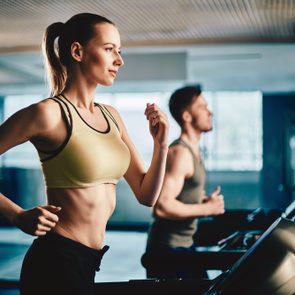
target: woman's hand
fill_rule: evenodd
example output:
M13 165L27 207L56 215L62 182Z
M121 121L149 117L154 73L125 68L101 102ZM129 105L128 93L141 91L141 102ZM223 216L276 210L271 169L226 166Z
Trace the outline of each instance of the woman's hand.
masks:
M147 108L146 106L145 113L146 117L149 122L149 129L152 136L154 140L154 142L156 142L161 146L167 146L168 136L169 125L168 120L166 114L163 113L157 105L153 103L154 104L147 103Z
M34 208L29 210L25 210L19 213L18 214L15 221L15 225L19 228L26 233L37 236L41 236L46 235L46 233L50 231L55 226L58 221L57 213L61 210L61 207L57 207L52 205L47 205L45 206L38 206Z

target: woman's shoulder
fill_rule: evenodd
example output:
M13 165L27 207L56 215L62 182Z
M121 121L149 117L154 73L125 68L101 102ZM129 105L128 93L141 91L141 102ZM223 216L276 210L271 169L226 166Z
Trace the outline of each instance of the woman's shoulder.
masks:
M119 117L119 113L117 109L113 106L109 104L101 103L98 104L102 106L105 108L110 112L115 115L118 115Z
M100 105L104 107L109 113L110 111L110 114L114 117L116 121L120 123L121 121L122 123L122 119L119 112L114 106L107 104L101 104L100 102Z
M38 102L34 103L27 107L28 113L28 114L32 115L32 118L36 121L42 126L46 127L49 124L53 124L58 120L60 120L61 115L60 108L59 104L52 99L50 98L46 98L44 99L43 99Z
M49 98L46 98L30 105L29 108L32 109L30 110L36 114L34 115L45 116L52 115L52 113L56 113L57 110L58 112L59 107L58 103L56 103L53 99Z

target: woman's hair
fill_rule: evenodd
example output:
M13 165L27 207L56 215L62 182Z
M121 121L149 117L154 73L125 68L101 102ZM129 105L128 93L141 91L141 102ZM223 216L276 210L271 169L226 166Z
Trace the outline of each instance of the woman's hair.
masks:
M73 16L66 23L58 22L54 23L48 26L45 32L42 45L42 49L44 57L47 76L50 85L51 95L53 96L59 94L64 89L67 78L68 72L72 65L71 46L73 42L78 42L83 46L94 36L94 25L102 23L108 23L114 25L113 22L102 16L89 13L81 13Z
M172 94L169 101L169 109L172 116L180 126L181 128L183 123L182 118L182 114L186 109L186 108L190 106L201 93L202 92L201 85L198 84L193 86L188 86L178 89L174 92Z

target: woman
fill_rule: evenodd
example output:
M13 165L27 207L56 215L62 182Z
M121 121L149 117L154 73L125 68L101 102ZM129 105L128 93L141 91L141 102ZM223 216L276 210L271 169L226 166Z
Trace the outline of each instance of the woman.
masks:
M26 233L37 236L26 255L22 267L20 280L21 286L21 294L93 294L95 271L99 270L100 261L108 246L103 247L106 225L115 207L116 199L116 184L121 176L125 178L140 203L147 206L153 206L157 200L162 186L167 153L168 121L156 104L147 104L145 113L154 142L153 158L147 172L138 153L129 137L119 113L110 105L96 104L93 100L97 85L109 86L113 84L119 69L124 63L120 53L120 36L117 28L111 21L101 16L88 13L74 15L65 23L54 23L48 27L45 33L43 45L48 74L51 85L51 97L29 106L15 113L0 126L0 154L17 145L29 141L34 145L39 154L45 181L48 204L28 210L23 209L3 195L0 195L0 211L3 216Z

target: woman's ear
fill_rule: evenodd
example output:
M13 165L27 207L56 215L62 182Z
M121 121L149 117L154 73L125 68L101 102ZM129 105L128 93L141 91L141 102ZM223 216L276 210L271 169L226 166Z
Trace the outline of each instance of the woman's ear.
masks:
M72 58L78 62L81 62L83 54L83 49L80 43L78 42L73 42L71 46L71 56L74 57Z

